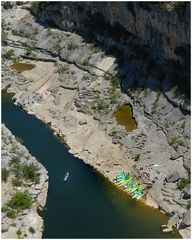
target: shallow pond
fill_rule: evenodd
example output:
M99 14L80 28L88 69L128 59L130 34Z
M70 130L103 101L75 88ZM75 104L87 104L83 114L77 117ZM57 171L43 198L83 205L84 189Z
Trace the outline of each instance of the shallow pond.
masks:
M132 109L130 105L126 104L122 106L117 110L117 111L113 113L113 115L116 119L117 123L120 125L125 126L125 128L127 131L131 131L135 129L136 129L137 126L134 118L133 117Z
M24 71L28 71L33 69L34 67L35 69L35 65L33 64L25 63L18 62L14 63L11 67L12 69L18 71L16 72L22 73Z

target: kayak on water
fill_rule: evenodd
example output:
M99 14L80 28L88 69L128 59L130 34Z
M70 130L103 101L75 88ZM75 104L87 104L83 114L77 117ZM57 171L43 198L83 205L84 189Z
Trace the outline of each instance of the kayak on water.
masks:
M67 172L64 177L63 180L66 181L68 180L69 176L69 172Z

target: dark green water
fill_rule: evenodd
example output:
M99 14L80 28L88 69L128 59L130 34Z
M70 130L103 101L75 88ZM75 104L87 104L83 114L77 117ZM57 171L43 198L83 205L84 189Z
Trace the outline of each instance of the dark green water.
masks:
M102 177L81 161L69 154L67 148L54 137L51 130L42 122L34 117L29 115L20 108L14 105L7 94L3 94L2 103L2 122L11 130L13 134L20 137L24 140L24 144L35 157L45 166L49 173L49 189L47 202L45 211L41 212L45 223L44 238L181 238L177 231L174 236L170 233L162 233L159 225L167 223L167 217L157 210L145 206L141 203L132 200L123 193L118 190ZM62 179L67 170L70 172L69 181L65 182Z
M117 111L113 113L113 115L116 119L117 123L120 125L125 126L125 129L129 132L135 129L136 129L137 126L134 117L133 119L133 115L132 110L130 105L126 104L122 106L117 110Z

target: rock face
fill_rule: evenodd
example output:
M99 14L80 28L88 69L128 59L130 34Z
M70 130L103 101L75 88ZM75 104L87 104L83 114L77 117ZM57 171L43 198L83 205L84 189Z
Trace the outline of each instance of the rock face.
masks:
M108 178L112 180L120 170L128 171L137 176L140 180L149 190L147 194L147 203L159 208L174 218L170 222L179 225L189 208L190 191L184 187L189 183L190 161L190 113L189 86L189 61L185 54L179 54L178 48L184 53L189 43L189 20L188 16L189 4L185 3L178 6L145 3L100 3L92 2L86 3L56 2L41 2L36 4L26 3L21 7L17 6L12 9L3 9L3 27L4 45L2 49L2 88L15 93L15 103L20 105L29 113L33 114L50 125L53 130L66 141L72 154L91 165ZM127 132L123 126L117 125L113 114L122 104L130 104L133 109L133 116L137 123L137 128L131 132ZM33 64L35 68L29 71L24 71L20 74L10 67L15 59ZM190 227L186 227L184 236L189 236ZM32 195L36 196L39 186L33 189ZM12 48L13 54L9 54Z
M3 174L2 191L2 236L4 238L41 238L43 229L43 219L38 215L37 210L42 209L45 205L47 196L48 186L48 178L46 169L33 157L29 153L25 147L19 143L9 130L2 123L2 163L1 161L3 173L5 170L9 173L6 178ZM32 207L22 211L13 217L7 207L7 203L10 201L11 197L18 192L25 192L27 191L34 201ZM23 166L27 166L31 164L33 164L38 167L38 171L39 179L38 183L35 183L31 180L22 180L22 176L16 179L15 173L17 167L18 170Z
M190 33L189 29L190 23L190 5L187 3L176 4L172 3L166 4L160 3L152 4L148 3L126 2L111 2L103 3L89 2L84 4L80 3L72 4L74 3L42 3L40 7L42 10L42 15L44 20L51 20L58 26L65 30L69 29L80 28L85 20L89 24L88 20L93 23L95 28L102 30L105 24L110 24L114 30L113 35L115 36L115 31L126 33L133 34L140 38L145 44L149 44L162 52L162 54L168 58L174 59L178 59L182 58L179 53L179 49L184 52L189 50L190 40ZM50 14L50 10L53 13L56 9L58 14ZM180 23L178 28L178 22Z

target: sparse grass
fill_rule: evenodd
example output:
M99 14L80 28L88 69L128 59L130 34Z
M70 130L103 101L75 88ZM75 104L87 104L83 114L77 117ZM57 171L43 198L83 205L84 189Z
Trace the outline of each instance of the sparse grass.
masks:
M4 60L10 60L14 58L12 57L15 57L13 49L9 49L5 54L2 55L4 56L2 56Z
M90 64L89 65L89 60L87 59L85 59L83 63L84 66L89 66Z
M180 179L178 183L177 182L177 187L179 190L183 190L185 188L188 183L190 183L190 179Z
M23 139L17 136L16 135L16 140L20 143L22 144L24 142Z
M2 181L7 182L8 176L9 178L10 171L6 168L2 168Z
M98 111L99 112L103 112L107 113L108 111L109 105L105 100L101 99L100 99L96 101L92 107L92 109L96 111L97 112Z
M68 50L70 51L74 50L78 47L75 43L71 42L69 43L68 44Z
M118 88L120 84L120 80L117 74L115 75L113 75L110 80L113 88Z
M109 75L105 74L103 77L105 81L106 79L108 82L111 78Z
M35 183L39 183L39 175L38 170L39 172L39 167L33 163L32 163L28 165L23 165L21 169L22 171L22 175L25 180L29 180Z
M116 89L112 89L112 91L110 93L111 102L112 104L116 104L119 96L119 93Z
M12 179L12 185L16 187L18 187L22 185L22 181L17 178L13 178L15 179Z
M169 126L168 122L166 122L165 121L164 126L166 129L170 127Z
M90 44L89 48L91 52L95 53L99 52L99 48L94 45L95 44Z
M15 211L11 209L6 209L6 211L5 212L7 217L13 219L15 219L17 215Z

